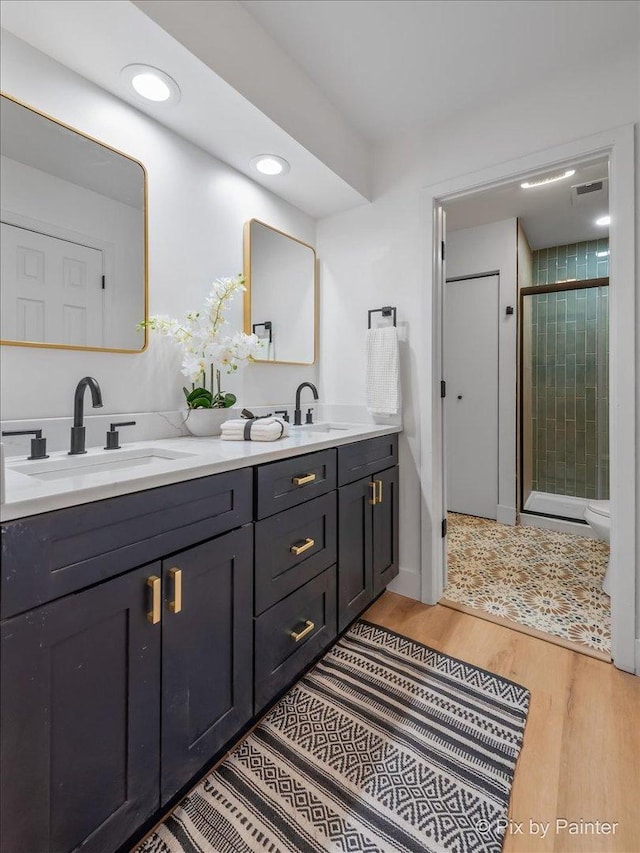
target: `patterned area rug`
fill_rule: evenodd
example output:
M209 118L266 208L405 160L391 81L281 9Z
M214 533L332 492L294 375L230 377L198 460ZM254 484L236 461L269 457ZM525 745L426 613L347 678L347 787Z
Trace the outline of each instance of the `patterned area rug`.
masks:
M538 528L504 525L488 519L448 513L448 582L443 595L447 599L507 619L607 654L611 646L610 619L610 598L601 590L609 554L609 546L601 541Z
M296 851L345 851L482 853L501 850L515 765L520 752L530 693L517 684L433 650L380 627L359 621L287 695L279 702L252 733L177 808L138 849L138 853L270 853Z

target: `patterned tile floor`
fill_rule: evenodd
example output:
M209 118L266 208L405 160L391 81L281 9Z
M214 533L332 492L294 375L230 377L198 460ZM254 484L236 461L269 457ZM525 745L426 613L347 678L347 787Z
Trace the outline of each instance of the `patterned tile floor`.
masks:
M488 519L449 513L448 540L448 580L444 598L605 653L610 653L610 599L602 590L602 582L606 569L609 551L608 545L600 541L538 528L504 525Z

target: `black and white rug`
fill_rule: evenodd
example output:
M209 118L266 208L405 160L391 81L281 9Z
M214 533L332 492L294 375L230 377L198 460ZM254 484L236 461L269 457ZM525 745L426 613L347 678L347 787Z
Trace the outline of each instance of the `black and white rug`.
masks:
M530 694L523 687L378 626L360 621L296 684L255 729L179 806L138 849L139 853L273 853L331 851L475 853L501 850L507 823L507 810L516 761L520 753Z

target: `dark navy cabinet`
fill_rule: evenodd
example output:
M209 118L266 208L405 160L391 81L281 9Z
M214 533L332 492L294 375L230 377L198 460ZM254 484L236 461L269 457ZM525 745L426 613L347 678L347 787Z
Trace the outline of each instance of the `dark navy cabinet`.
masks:
M338 490L338 564L339 568L338 587L338 630L346 628L397 575L399 570L398 556L399 542L398 466L394 466L385 470L378 471L365 478L341 486ZM371 457L382 456L383 462L397 458L397 436L386 437L384 444L380 438L361 443L375 446L359 452L359 445L339 449L339 470L346 472L343 479L349 479L357 461L357 468L371 466ZM340 458L344 449L346 462Z
M282 460L3 523L0 590L0 849L9 853L111 853L126 844L203 770L336 639L398 572L398 492L397 435L379 437Z
M1 736L0 849L9 853L42 853L83 849L95 851L113 851L157 809L159 801L160 663L160 629L146 619L150 605L148 579L159 576L160 564L151 564L94 588L74 594L1 623Z

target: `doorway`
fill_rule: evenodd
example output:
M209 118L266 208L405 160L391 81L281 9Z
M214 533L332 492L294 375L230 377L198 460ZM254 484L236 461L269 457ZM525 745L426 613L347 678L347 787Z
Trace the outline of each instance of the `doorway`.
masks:
M612 249L611 280L614 287L610 300L611 338L610 428L611 432L611 511L616 520L611 531L612 557L617 569L612 582L612 645L614 662L620 668L634 672L635 620L635 453L635 334L633 196L633 128L625 127L571 143L435 186L424 191L427 210L434 215L433 226L427 233L427 246L433 257L433 301L426 309L426 320L433 317L434 345L424 360L431 366L433 395L422 402L423 421L422 438L428 451L423 458L423 481L428 489L430 501L423 515L423 600L428 603L438 602L443 590L446 541L439 538L440 528L437 506L445 506L443 407L435 391L441 380L443 357L441 324L445 269L441 246L444 236L443 202L469 195L481 189L503 186L507 181L530 176L538 171L564 168L569 163L592 159L597 155L610 157L610 179L613 199L611 242ZM443 460L443 468L438 467L437 460Z

